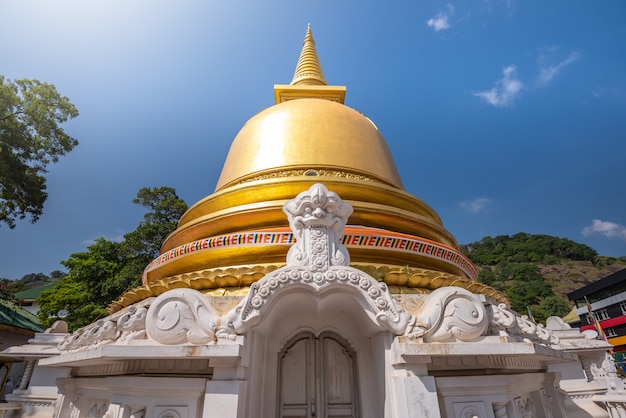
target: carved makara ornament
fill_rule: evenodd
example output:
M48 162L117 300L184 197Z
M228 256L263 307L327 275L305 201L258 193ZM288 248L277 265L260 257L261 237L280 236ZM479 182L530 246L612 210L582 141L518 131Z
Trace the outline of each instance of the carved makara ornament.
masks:
M174 289L160 295L150 307L146 321L146 329L148 336L154 340L163 344L178 344L183 343L204 344L214 339L217 325L218 314L201 292L190 289Z
M424 337L424 341L471 341L477 339L487 330L489 323L488 315L482 302L472 293L464 289L456 287L444 287L436 290L428 296L421 310L417 313L412 327L407 330L407 336Z
M289 249L287 256L287 265L307 267L312 271L325 271L331 266L349 266L349 254L345 246L340 243L345 225L348 218L353 212L353 208L333 192L329 192L323 184L315 184L308 190L299 194L296 198L286 203L283 208L288 217L290 226L296 239L296 243Z

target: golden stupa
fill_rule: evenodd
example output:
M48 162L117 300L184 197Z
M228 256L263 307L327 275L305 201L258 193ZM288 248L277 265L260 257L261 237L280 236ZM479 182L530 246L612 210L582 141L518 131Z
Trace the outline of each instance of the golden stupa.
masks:
M172 288L189 287L214 295L240 294L248 291L248 286L270 272L284 265L287 252L294 239L282 208L284 203L316 183L321 183L353 206L354 211L344 232L343 242L350 252L351 265L386 283L392 293L426 293L443 286L459 286L502 302L508 302L505 296L492 288L478 283L476 267L460 251L456 240L444 227L437 213L423 201L406 192L385 140L373 122L357 111L344 105L346 86L328 86L322 71L309 25L292 82L288 85L274 85L276 104L260 112L247 121L232 143L214 193L192 205L179 221L178 228L164 241L160 256L145 269L142 286L126 293L108 308L111 312L151 296L156 296Z

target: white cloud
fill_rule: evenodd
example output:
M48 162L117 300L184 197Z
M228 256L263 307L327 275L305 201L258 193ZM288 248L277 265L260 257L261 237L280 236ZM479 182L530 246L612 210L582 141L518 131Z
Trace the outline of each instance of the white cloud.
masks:
M624 91L617 88L610 88L601 86L593 89L591 93L594 98L601 98L606 97L621 98L625 97Z
M450 27L448 20L448 16L445 15L441 13L439 13L433 18L431 18L426 22L428 26L433 28L436 31L447 29Z
M491 203L491 199L482 197L462 202L460 205L462 209L469 213L479 213L488 210Z
M553 78L557 76L562 69L578 60L582 56L577 52L573 52L559 62L555 62L554 57L558 50L556 47L544 47L539 57L540 73L537 80L537 86L547 85Z
M509 106L524 87L523 83L517 78L516 67L512 65L503 68L503 77L495 82L493 89L472 93L476 96L481 98L491 105L498 107L504 107Z
M446 4L447 12L440 12L434 17L426 21L427 25L432 28L436 31L444 30L450 28L450 24L448 20L454 13L454 6L451 4Z
M591 225L583 228L582 233L585 236L598 235L602 235L606 237L613 238L617 238L621 239L626 240L626 227L619 224L613 222L594 219Z

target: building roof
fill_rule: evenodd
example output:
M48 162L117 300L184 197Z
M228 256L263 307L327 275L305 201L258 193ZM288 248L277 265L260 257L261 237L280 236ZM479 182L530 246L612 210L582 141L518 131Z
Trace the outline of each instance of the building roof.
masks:
M0 328L14 332L26 331L29 332L42 332L46 329L39 323L38 317L10 301L0 299Z
M626 281L626 269L623 269L608 276L583 287L572 292L567 295L569 300L574 300L581 299L592 294L615 285L616 284Z
M15 298L18 300L33 300L37 298L44 290L48 290L53 288L58 283L54 282L56 283L51 283L38 287L20 292L15 293Z

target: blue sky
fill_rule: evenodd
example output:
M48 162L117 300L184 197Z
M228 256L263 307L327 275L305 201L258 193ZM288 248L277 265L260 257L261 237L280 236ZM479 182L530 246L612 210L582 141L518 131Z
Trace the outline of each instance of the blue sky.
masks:
M52 83L77 106L81 115L64 126L81 144L49 170L48 198L42 218L34 225L21 221L13 231L0 225L0 277L19 278L26 274L62 269L60 262L101 236L114 241L137 227L144 211L131 202L141 187L172 186L189 205L212 193L231 141L247 119L273 103L273 85L290 82L309 21L327 82L347 86L346 105L359 110L375 122L387 140L407 190L430 204L460 243L474 242L485 236L529 232L565 237L590 245L602 255L626 256L626 2L492 0L367 2L347 0L295 1L254 1L66 0L17 1L0 0L0 73L9 78L33 78Z

